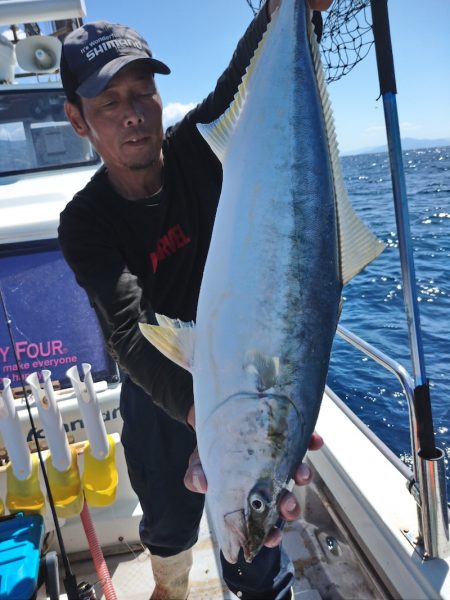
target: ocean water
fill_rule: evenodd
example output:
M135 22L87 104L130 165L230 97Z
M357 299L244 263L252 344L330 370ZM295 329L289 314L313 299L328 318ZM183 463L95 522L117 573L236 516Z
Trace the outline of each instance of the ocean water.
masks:
M450 147L403 151L403 160L406 182L426 372L430 385L436 444L450 457ZM387 248L378 258L344 288L344 303L341 324L399 362L413 375L404 307L400 261L388 157L387 152L343 157L343 169L348 191L355 209L379 238L385 242ZM372 360L336 336L327 383L352 409L402 460L411 465L408 405L397 379Z

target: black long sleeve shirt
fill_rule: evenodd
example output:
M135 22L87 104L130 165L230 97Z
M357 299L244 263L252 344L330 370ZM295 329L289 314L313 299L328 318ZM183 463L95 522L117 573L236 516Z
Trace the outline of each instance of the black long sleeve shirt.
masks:
M266 29L268 20L266 10L261 10L240 41L229 65L218 81L214 91L175 126L167 130L163 144L164 168L164 186L157 202L152 204L124 199L116 193L109 183L105 170L101 168L82 191L77 194L60 215L59 240L64 255L78 282L85 290L100 322L109 353L124 371L152 397L153 401L173 417L185 423L188 410L193 401L192 379L190 374L167 359L141 335L138 322L155 322L155 312L186 321L195 320L200 286L222 184L221 165L197 130L196 123L208 123L218 118L229 106L257 45Z

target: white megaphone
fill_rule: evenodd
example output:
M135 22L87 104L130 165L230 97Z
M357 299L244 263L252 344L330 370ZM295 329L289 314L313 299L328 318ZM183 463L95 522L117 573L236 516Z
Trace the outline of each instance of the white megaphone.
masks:
M14 80L14 75L16 62L16 58L14 49L14 45L4 36L0 33L0 83L6 82L7 83L12 83Z
M25 71L34 73L53 72L59 68L62 44L58 38L54 37L37 35L28 37L18 42L15 47L17 60L20 67Z

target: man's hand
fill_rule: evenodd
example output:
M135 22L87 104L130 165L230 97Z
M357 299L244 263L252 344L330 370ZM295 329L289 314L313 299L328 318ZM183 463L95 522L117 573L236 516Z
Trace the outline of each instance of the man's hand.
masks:
M323 11L327 10L331 5L333 1L334 0L309 0L309 5L312 10Z
M186 486L190 491L200 493L206 493L207 489L207 482L205 474L203 470L197 448L192 454L189 460L189 465L184 478L184 482ZM292 521L298 519L300 515L300 507L294 494L287 491L279 501L279 508L280 516L286 521ZM295 483L300 486L309 484L312 479L312 473L309 467L306 463L302 463L297 468L294 477ZM269 547L275 547L281 543L282 535L280 529L274 528L269 534L264 544ZM323 441L320 435L314 432L310 440L309 450L319 450L323 445ZM192 405L187 417L188 424L195 430L195 412Z
M205 474L202 467L197 447L189 458L189 464L184 479L184 484L190 491L198 493L206 493L207 489L207 482Z
M331 5L333 0L309 0L309 5L311 10L324 11L328 9ZM274 10L280 6L282 0L269 0L268 7L268 14L271 15L273 14Z
M286 521L293 521L299 518L301 510L295 495L288 491L279 501L279 507L280 516ZM297 468L294 477L295 483L300 486L307 485L312 481L313 475L312 471L306 463L301 463ZM265 541L266 547L274 547L280 544L282 540L282 532L275 527L269 534ZM309 446L309 450L313 451L318 450L323 446L323 440L319 434L314 432L311 438Z

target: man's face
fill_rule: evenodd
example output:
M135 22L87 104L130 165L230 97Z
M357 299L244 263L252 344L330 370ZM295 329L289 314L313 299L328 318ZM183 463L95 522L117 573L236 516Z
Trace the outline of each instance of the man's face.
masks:
M163 137L162 114L162 103L148 66L142 63L136 62L123 68L111 81L107 88L95 98L82 98L83 120L86 127L85 131L79 133L88 137L110 171L114 171L126 169L136 171L160 164Z

